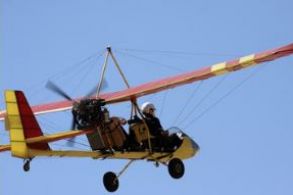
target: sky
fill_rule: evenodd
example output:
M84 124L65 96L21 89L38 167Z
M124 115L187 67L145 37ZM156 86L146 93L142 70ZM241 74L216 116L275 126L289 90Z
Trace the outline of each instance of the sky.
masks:
M47 81L52 80L74 98L85 94L96 85L99 79L104 57L105 48L110 45L131 86L196 69L224 61L288 44L293 42L292 8L293 4L291 0L224 0L220 1L204 0L190 1L158 0L138 1L128 0L46 1L26 0L1 0L0 81L0 90L3 95L5 89L23 90L32 105L55 101L63 99L44 88ZM193 138L201 147L200 152L193 158L184 161L186 172L182 179L174 180L168 174L167 168L163 165L157 168L152 163L144 161L135 161L120 179L120 188L113 194L175 194L226 195L293 194L293 134L292 105L293 93L292 87L293 55L257 67L248 69L141 98L138 102L151 101L157 106L157 114L165 128L177 126ZM119 160L101 160L70 158L37 158L32 161L30 172L26 173L22 170L23 161L6 152L0 154L0 195L32 194L110 194L104 188L102 182L103 174L108 171L119 172L128 161ZM70 111L39 116L38 120L44 132L49 133L68 130L70 126ZM110 60L106 74L107 87L104 92L126 88ZM109 105L111 114L128 118L130 109L129 103ZM9 143L8 133L0 123L0 144ZM73 149L85 149L85 137L80 137ZM50 147L57 149L68 149L65 142L58 142ZM0 101L0 109L5 109L4 98L1 94Z

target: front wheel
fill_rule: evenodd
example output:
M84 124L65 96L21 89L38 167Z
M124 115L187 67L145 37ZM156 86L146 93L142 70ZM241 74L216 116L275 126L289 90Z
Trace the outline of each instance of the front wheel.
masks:
M185 169L184 166L183 162L178 158L175 158L171 160L168 164L168 168L169 174L170 174L172 178L177 179L181 178L184 174Z
M111 192L115 192L118 189L119 185L119 181L115 173L111 172L106 172L108 173L104 174L103 181L105 187L107 191Z

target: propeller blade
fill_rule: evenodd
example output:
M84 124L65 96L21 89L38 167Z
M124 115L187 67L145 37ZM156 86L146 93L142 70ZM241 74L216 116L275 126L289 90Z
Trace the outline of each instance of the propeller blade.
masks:
M96 86L95 86L88 92L90 93L87 93L85 97L90 97L96 95L98 89L98 85ZM101 89L100 88L101 91L105 90L108 86L108 82L104 79L102 82Z
M73 101L73 99L64 91L54 83L53 82L49 80L46 84L46 88L49 89L54 92L68 100Z

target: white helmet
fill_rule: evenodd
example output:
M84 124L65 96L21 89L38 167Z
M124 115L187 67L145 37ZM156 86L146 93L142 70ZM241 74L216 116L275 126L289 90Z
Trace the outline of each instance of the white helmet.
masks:
M150 111L151 109L156 110L154 104L153 104L150 102L146 102L142 104L141 107L141 111L144 113L150 113Z

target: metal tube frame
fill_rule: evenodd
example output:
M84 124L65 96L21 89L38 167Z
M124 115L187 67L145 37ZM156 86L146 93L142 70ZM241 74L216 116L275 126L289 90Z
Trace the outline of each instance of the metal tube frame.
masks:
M99 83L97 92L96 97L99 95L103 80L105 75L105 71L107 66L109 56L111 57L123 80L127 87L128 88L130 88L130 86L126 78L113 53L110 46L108 46L106 55L102 70L101 77ZM139 107L138 107L136 98L132 98L131 101L132 108L131 109L131 118L133 115L133 111L135 115L136 114L138 113L142 119L143 122L147 130L148 138L149 152L152 153L152 149L150 137L150 132L143 115L140 111Z

